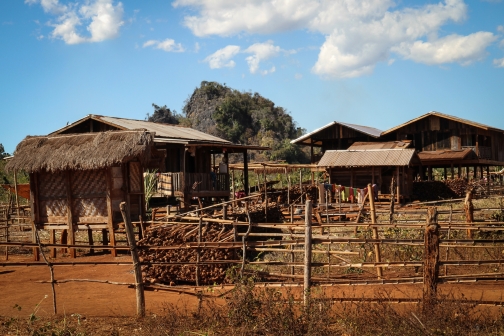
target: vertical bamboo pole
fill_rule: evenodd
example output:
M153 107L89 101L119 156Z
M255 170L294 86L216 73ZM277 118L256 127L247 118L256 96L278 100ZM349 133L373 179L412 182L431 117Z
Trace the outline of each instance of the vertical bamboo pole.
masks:
M136 247L135 237L132 224L130 218L127 214L127 206L126 202L120 202L120 209L125 225L126 232L129 245L133 262L134 271L135 275L135 282L137 305L137 315L140 317L145 317L145 305L144 288L141 269L140 261Z
M267 189L266 172L266 167L267 166L263 165L263 171L264 177L263 175L264 181L264 186L265 208L265 221L267 224L268 220L268 202Z
M449 220L448 224L451 225L452 221L453 209L453 207L451 203L450 206ZM450 248L448 246L446 249L445 261L449 260L449 252ZM451 231L451 227L449 227L448 229L447 236L448 241L450 238ZM444 268L444 275L446 276L448 272L447 271L447 265L445 265Z
M372 184L368 184L368 191L370 203L371 221L373 225L376 224L376 211L375 207L373 189L371 185ZM377 262L381 262L381 254L379 242L374 244L375 261ZM378 239L378 230L376 226L373 226L372 231L373 235L373 239ZM378 266L377 271L377 275L379 279L381 279L383 274L382 273L382 268Z
M243 277L246 259L246 240L251 231L252 223L249 210L248 201L245 201L245 209L248 219L248 228L244 236L242 236L242 245L243 253L242 257L241 276Z
M290 175L287 175L288 186L287 197L287 202L289 206L290 204L290 197L291 183L291 179Z
M75 232L73 224L73 204L72 197L71 182L70 173L68 170L66 173L66 180L67 202L67 212L68 234L68 242L71 246L75 244ZM69 253L72 258L76 258L76 248L69 248Z
M302 170L300 167L299 172L299 184L301 197L300 201L302 205L303 202L303 197L302 180Z
M439 272L439 226L437 222L437 207L429 207L427 211L427 219L424 238L424 256L423 289L423 309L426 310L435 303L437 291L437 284Z
M472 202L472 199L474 190L472 187L468 187L470 188L466 191L466 197L464 201L464 207L466 219L466 223L474 223L474 206ZM468 238L472 238L472 230L467 229L467 234Z
M312 201L307 199L305 209L305 242L304 265L304 304L307 305L309 300L310 292L311 266L312 254L312 229L311 225L312 215Z
M201 256L201 251L200 247L198 247L197 252L197 257L196 264L197 262L196 270L196 274L195 278L196 282L196 286L200 286L200 271L199 264ZM198 232L198 244L199 246L201 242L202 232L202 216L200 211L199 213Z
M235 169L231 170L232 187L232 199L235 200L236 198L235 181L234 170ZM233 206L235 206L235 203L233 203Z

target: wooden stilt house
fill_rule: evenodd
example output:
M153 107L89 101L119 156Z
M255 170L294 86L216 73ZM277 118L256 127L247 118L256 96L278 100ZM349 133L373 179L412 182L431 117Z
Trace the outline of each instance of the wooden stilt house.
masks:
M155 148L164 154L156 157L157 163L150 166L159 173L159 192L168 197L180 200L183 206L188 205L193 198L198 197L205 199L228 199L230 195L229 170L214 171L214 167L218 166L216 155L227 158L230 153L242 154L244 166L248 165L247 150L268 150L268 147L253 146L236 144L226 140L191 128L174 125L150 122L143 120L137 120L97 115L89 115L50 134L52 135L61 134L102 132L110 130L121 130L144 129L156 135L153 140ZM244 190L248 191L248 175L244 175Z
M80 230L87 230L91 245L93 237L92 231L103 231L103 244L115 246L115 231L123 220L119 208L120 202L128 202L130 211L129 216L134 221L138 221L139 217L144 215L143 168L149 165L151 158L155 157L154 134L141 130L113 131L95 133L73 134L59 134L47 136L28 136L17 146L14 156L5 167L8 171L23 170L30 174L30 199L33 228L49 230L51 243L55 243L55 231L62 230L62 240L71 245L75 243L75 231ZM70 249L71 256L75 257L75 249ZM57 252L53 248L52 255ZM34 255L38 260L38 252ZM116 251L111 251L116 256Z

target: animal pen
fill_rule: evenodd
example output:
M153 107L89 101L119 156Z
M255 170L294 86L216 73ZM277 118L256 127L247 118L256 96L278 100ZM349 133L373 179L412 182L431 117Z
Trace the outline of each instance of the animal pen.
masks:
M301 184L301 194L309 199L300 203L300 196L286 203L286 190L277 191L266 188L257 194L181 213L172 213L161 208L155 211L152 220L145 223L143 238L137 241L131 233L133 225L127 203L119 207L128 236L129 246L109 243L101 245L55 243L50 240L31 242L0 242L3 247L22 246L41 249L45 261L45 251L56 248L130 250L134 257L135 283L115 283L102 279L55 279L53 272L49 282L53 285L59 282L74 281L95 281L135 287L137 292L139 316L146 313L142 291L149 289L175 291L189 295L196 295L202 300L208 296L225 295L225 291L205 292L204 287L224 285L230 281L227 275L235 272L238 276L254 274L265 286L292 286L304 288L305 297L299 297L301 301L306 300L313 286L423 284L423 297L395 297L396 302L420 302L434 304L439 283L472 283L504 280L501 252L504 244L503 196L493 195L492 206L474 208L471 191L467 193L464 208L456 208L447 201L399 206L392 196L389 202L375 202L372 186L366 186L367 192L361 202L325 202L325 197L321 198L319 185ZM50 260L46 262L1 263L2 266L47 266L51 268L67 265L86 267L87 262ZM494 305L502 305L502 301L488 300L462 300L467 303ZM336 301L374 300L372 298L332 297ZM46 228L42 225L35 225L35 236ZM116 262L92 262L113 265L121 264ZM56 311L56 294L54 294L54 306Z

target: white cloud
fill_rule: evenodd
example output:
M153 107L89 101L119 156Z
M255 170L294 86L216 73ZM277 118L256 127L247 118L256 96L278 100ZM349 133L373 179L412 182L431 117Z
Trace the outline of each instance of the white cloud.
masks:
M44 12L48 13L57 14L63 14L69 10L67 6L65 5L61 5L58 0L25 0L25 3L31 5L37 4L39 3L42 7L44 11Z
M497 31L501 33L504 33L504 26L503 25L499 25L497 28Z
M250 73L255 74L259 68L260 62L268 59L272 57L276 57L281 50L280 47L273 45L273 41L268 41L264 43L257 43L252 45L243 51L246 53L250 53L253 55L246 57L249 68ZM264 75L268 73L263 71L261 73ZM271 72L270 73L275 71L274 66Z
M61 5L58 0L24 0L28 4L40 4L45 12L56 15L56 23L48 23L54 28L51 34L51 37L61 39L68 44L75 44L87 42L99 42L114 38L119 34L119 29L123 24L122 17L124 13L122 3L113 4L113 0L87 0L83 3L74 3L70 5ZM78 30L78 27L85 25L89 35L84 37Z
M486 32L473 33L466 36L455 35L439 36L442 27L450 23L463 21L467 15L467 7L463 0L445 0L438 3L408 7L397 7L393 0L246 0L239 1L210 0L177 0L172 4L176 7L186 6L196 10L196 15L185 16L184 23L196 36L220 35L227 36L244 32L252 34L267 34L299 29L307 29L325 35L325 41L320 47L318 58L312 69L313 72L324 77L355 77L371 73L378 62L387 62L394 52L407 59L428 64L439 64L455 62L465 64L479 60L486 54L486 49L494 40L493 34ZM257 71L260 58L253 55L247 58L251 71ZM448 46L456 49L448 51ZM465 50L462 46L470 48Z
M494 66L499 67L504 67L504 58L500 58L502 59L494 59L493 62Z
M143 48L147 47L152 46L156 49L160 49L165 51L168 52L184 52L185 50L181 44L179 43L174 43L176 42L172 39L165 39L164 41L150 40L146 42L143 44Z
M203 61L209 63L210 69L217 69L225 67L235 67L235 62L231 59L240 52L240 47L235 45L229 45L221 49L206 57Z
M404 43L393 49L406 58L414 60L416 62L428 64L440 64L457 62L465 65L477 60L484 58L486 54L486 47L496 40L496 36L489 32L478 32L467 36L451 35L430 42L416 41L412 43Z
M199 52L200 48L200 46L198 42L195 42L194 48L194 52L197 53Z
M303 78L303 75L299 73L296 73L294 77L295 79L299 80Z

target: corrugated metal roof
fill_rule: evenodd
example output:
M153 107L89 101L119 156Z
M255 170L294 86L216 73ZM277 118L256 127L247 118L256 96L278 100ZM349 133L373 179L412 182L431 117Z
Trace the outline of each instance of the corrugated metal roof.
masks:
M335 121L330 123L309 133L291 141L292 144L300 143L308 139L313 135L321 131L334 125L341 125L355 130L375 138L378 138L382 132L381 130L371 127L353 124Z
M411 144L411 140L403 140L401 141L378 142L356 142L349 147L348 150L359 150L380 149L403 149L408 148Z
M368 166L409 166L415 158L416 154L414 149L376 149L372 150L330 150L325 152L317 166L334 167Z
M487 130L491 130L500 132L504 132L504 130L500 129L494 127L479 123L465 119L453 116L435 111L431 111L423 115L385 131L381 134L383 135L387 134L405 126L427 117L430 116L436 116L444 118L469 125L483 129Z
M192 140L208 142L231 143L231 142L205 133L191 128L173 125L150 122L141 120L137 120L120 118L104 116L94 115L92 119L102 120L110 124L116 125L124 129L139 129L141 128L146 129L151 132L155 132L155 137L158 138L158 137L175 139Z
M186 143L195 142L225 144L233 144L229 141L191 128L181 126L157 123L140 120L129 119L97 115L89 115L50 134L58 134L83 122L89 119L96 120L116 127L122 130L147 129L145 130L155 133L155 141L159 140L163 142Z
M474 159L478 159L478 157L474 151L470 148L466 148L466 149L454 151L450 150L432 151L425 151L418 153L419 158L423 161L432 160L453 160Z

